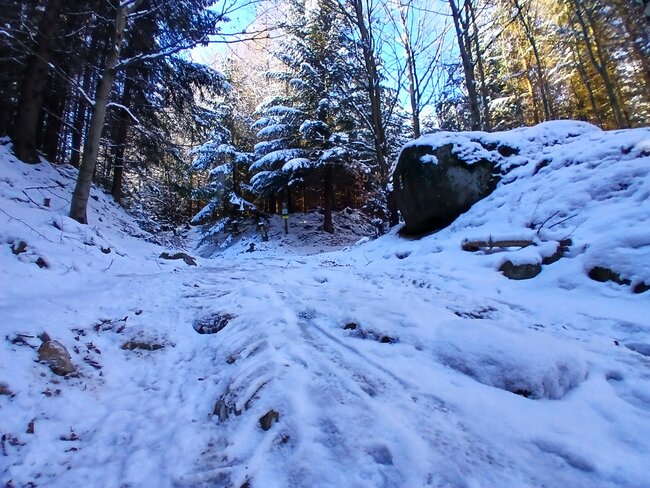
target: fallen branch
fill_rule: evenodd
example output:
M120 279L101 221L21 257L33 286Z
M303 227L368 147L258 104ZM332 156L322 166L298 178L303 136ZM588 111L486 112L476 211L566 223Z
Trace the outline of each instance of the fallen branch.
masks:
M519 247L522 248L535 244L532 240L523 239L519 240L514 239L508 240L489 240L476 240L472 241L466 240L462 240L461 246L464 251L474 252L485 248L489 250L495 248Z
M1 212L7 216L10 220L15 220L21 223L37 234L41 237L49 242L53 242L51 240L28 224L22 220L17 218L10 215L6 212L4 210L0 209L0 213Z

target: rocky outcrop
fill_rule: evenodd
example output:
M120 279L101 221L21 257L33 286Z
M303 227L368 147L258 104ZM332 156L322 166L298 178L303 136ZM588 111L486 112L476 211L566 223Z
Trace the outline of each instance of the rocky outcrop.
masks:
M397 205L406 224L403 231L408 234L421 234L445 227L474 204L494 191L499 180L498 158L502 153L484 151L480 158L470 161L466 160L454 151L454 145L450 143L437 147L423 143L414 143L404 148L393 173L394 193ZM495 154L494 159L487 159L491 154Z

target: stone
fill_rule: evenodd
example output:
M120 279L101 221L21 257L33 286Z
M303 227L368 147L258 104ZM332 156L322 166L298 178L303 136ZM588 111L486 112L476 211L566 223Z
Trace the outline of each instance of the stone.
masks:
M13 397L14 395L12 391L11 391L9 387L6 383L0 382L0 396L4 395L7 396Z
M605 282L612 281L621 285L631 286L632 284L631 280L621 277L619 273L611 269L599 266L597 266L588 271L588 276L592 279L599 282ZM650 285L643 282L637 282L632 289L633 293L639 294L650 290Z
M142 350L153 351L158 350L163 348L164 346L160 344L143 342L135 341L129 341L124 343L121 347L121 349L126 350L135 350L137 349Z
M399 210L405 221L404 233L414 235L424 234L447 226L474 204L494 191L500 179L497 162L483 158L470 164L453 152L454 144L448 144L438 147L422 144L407 147L403 150L393 173L394 195Z
M197 266L196 260L191 256L186 253L182 252L174 253L176 254L171 254L167 252L162 252L159 257L162 259L173 260L177 260L181 259L188 265L193 266Z
M12 243L11 248L12 252L14 255L18 255L23 253L26 252L27 248L28 247L26 242L21 240L16 242Z
M540 263L515 264L508 260L503 263L499 269L500 272L506 277L512 280L524 280L533 278L541 273L542 267Z
M217 313L212 315L198 319L193 324L193 329L200 334L215 334L222 330L235 316L228 313Z
M70 356L66 348L59 342L55 340L50 340L42 343L38 350L38 357L40 361L47 363L53 373L60 376L65 376L76 371Z
M268 431L272 427L273 423L279 421L279 413L272 409L264 415L259 419L259 423L261 427L264 431Z
M564 239L566 240L559 241L556 248L555 252L553 254L543 257L542 264L547 265L553 264L561 259L569 251L569 247L573 244L571 239Z

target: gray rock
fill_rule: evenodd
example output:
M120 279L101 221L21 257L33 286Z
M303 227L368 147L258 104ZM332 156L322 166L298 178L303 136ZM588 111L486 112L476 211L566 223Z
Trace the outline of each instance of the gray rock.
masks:
M270 410L258 420L261 427L264 431L268 431L272 427L273 423L279 421L279 413L274 410Z
M164 347L162 344L143 342L144 341L129 341L124 343L121 347L121 349L126 350L135 350L137 349L142 350L153 351L161 349Z
M60 376L65 376L76 371L71 359L71 358L66 348L59 342L55 340L48 340L50 341L43 342L38 350L38 356L39 360L48 364L52 372Z
M498 269L508 278L514 280L524 280L533 278L541 273L542 267L540 263L526 264L514 264L508 260Z
M191 256L186 253L182 252L174 253L176 254L171 254L167 252L163 252L159 257L163 259L172 260L176 260L181 259L188 265L193 266L197 266L196 260Z
M215 334L222 330L235 316L228 313L215 313L215 314L198 319L193 324L193 329L200 334Z
M405 221L404 232L408 234L421 234L445 227L474 204L494 191L500 178L496 160L481 159L469 164L453 152L453 145L449 144L438 147L423 144L408 147L403 150L393 173L394 191L397 205ZM437 163L425 162L421 159L432 156L437 159Z
M14 396L13 392L11 391L9 387L6 383L0 382L0 396L4 395L9 396Z
M599 282L605 282L612 281L621 285L631 286L632 284L631 280L624 278L617 272L611 269L599 266L596 266L589 271L588 276L592 279ZM637 282L632 289L633 293L639 294L650 290L650 285L643 282Z

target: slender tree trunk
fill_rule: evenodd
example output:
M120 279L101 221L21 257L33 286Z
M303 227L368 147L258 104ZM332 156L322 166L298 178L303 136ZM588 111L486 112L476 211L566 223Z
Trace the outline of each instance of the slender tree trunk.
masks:
M597 119L598 125L602 125L602 118L600 114L593 89L587 72L582 61L582 57L580 51L580 46L577 38L574 43L573 55L580 77L587 91L589 100L592 110L593 116Z
M488 132L492 130L492 126L488 92L484 67L483 60L483 54L481 51L478 27L474 6L471 0L467 2L467 6L471 19L472 30L473 30L468 46L471 48L472 40L474 45L475 51L476 65L480 78L480 90L482 109L482 129ZM467 30L469 33L469 26L467 26Z
M119 109L120 113L118 117L118 126L116 132L115 148L113 170L113 178L112 182L111 193L116 202L121 203L122 199L123 179L125 159L125 152L129 127L130 127L131 119L128 113L123 109ZM128 108L131 104L132 79L128 77L128 72L124 84L124 88L120 104Z
M77 93L77 101L73 125L71 141L71 153L70 164L75 167L79 167L81 159L83 138L88 118L88 112L87 101L82 93ZM105 46L101 38L105 35L104 28L99 26L94 28L89 46L85 51L84 57L85 61L80 77L81 87L84 94L89 94L95 82L94 72L90 60L90 56L96 56L97 50L105 51Z
M83 151L83 156L79 173L72 199L70 211L70 217L83 224L87 223L87 205L99 151L99 144L104 124L107 107L115 75L116 68L118 64L126 26L127 17L130 11L129 7L123 4L117 8L112 39L112 44L109 49L104 69L97 90L87 136Z
M582 0L574 0L576 17L580 26L582 36L584 40L590 60L602 80L613 112L616 126L623 129L626 125L618 99L615 93L614 87L608 72L605 60L598 46L599 42L595 35L593 42L589 33L589 28L583 14L582 5Z
M332 168L328 165L324 171L323 187L324 203L324 220L323 229L325 232L332 233L334 232L332 217L334 194Z
M359 32L366 75L367 85L366 89L370 102L372 127L375 150L379 166L382 189L387 192L387 198L390 224L395 226L398 222L398 215L392 192L388 192L387 187L389 177L388 158L388 151L382 107L382 92L375 50L375 42L369 30L364 13L362 0L350 0L354 10L353 20Z
M476 81L474 73L474 64L465 39L467 34L463 27L462 23L461 14L455 0L448 0L452 13L452 17L453 21L462 62L468 96L470 116L470 124L472 130L480 130L481 126L481 116L479 107L478 94L476 87Z
M409 98L411 109L411 121L414 138L419 138L421 134L420 121L420 109L418 97L419 93L417 81L415 62L413 49L411 45L411 35L408 24L408 4L404 4L400 9L400 19L402 27L402 43L406 57L406 68L409 85Z
M537 76L544 110L545 120L549 120L555 117L553 107L548 95L548 86L547 81L541 61L541 58L536 40L530 24L524 15L521 5L519 0L513 0L515 8L517 9L517 16L524 30L524 34L528 41L532 49L535 61L535 68Z
M50 91L51 95L44 105L44 118L41 141L40 145L45 156L51 163L59 163L57 156L58 156L59 140L62 134L62 129L65 115L67 90L64 82L59 76L52 79Z
M43 104L43 93L49 78L49 61L53 37L56 31L62 7L62 0L49 0L42 18L40 22L34 50L27 64L20 91L20 97L14 122L13 133L14 148L16 156L24 162L34 164L39 162L38 149L36 143L38 128L39 118Z

